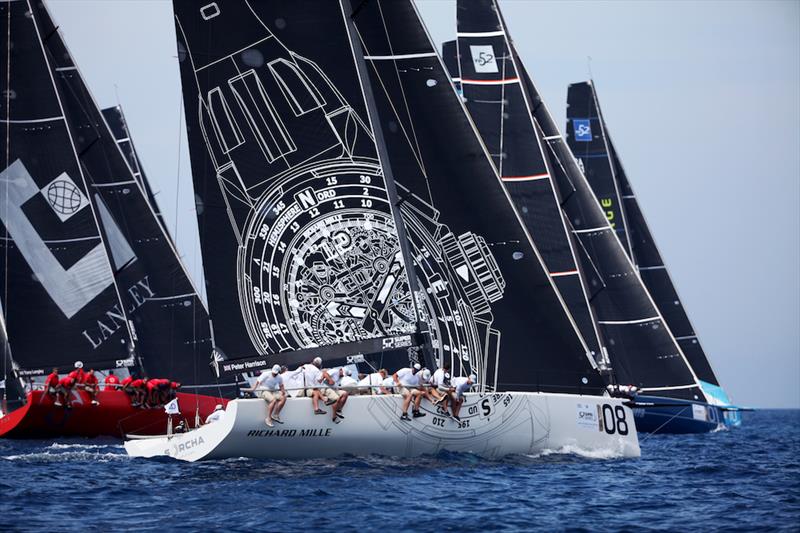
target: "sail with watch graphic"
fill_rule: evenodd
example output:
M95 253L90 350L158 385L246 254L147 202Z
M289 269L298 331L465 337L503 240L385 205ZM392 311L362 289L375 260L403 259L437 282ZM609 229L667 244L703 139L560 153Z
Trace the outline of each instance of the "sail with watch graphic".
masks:
M542 257L507 194L453 87L412 2L325 3L277 2L220 1L206 5L180 0L173 2L195 188L202 200L198 214L211 313L217 345L231 358L219 364L221 372L243 372L237 361L250 362L250 369L309 361L317 354L331 367L351 361L345 354L359 353L359 370L382 358L374 343L407 337L409 345L395 359L405 367L416 361L430 368L449 363L455 376L477 375L477 393L469 393L463 420L448 418L425 400L422 418L400 419L400 395L354 395L346 402L341 423L314 415L308 398L286 402L279 433L264 425L264 400L233 400L219 422L173 438L127 440L125 449L133 456L169 455L186 461L230 457L299 457L378 453L407 456L447 449L493 456L563 447L569 442L592 449L605 448L626 456L640 453L630 410L620 401L601 396L605 383L542 262ZM306 438L318 428L327 436L324 446Z

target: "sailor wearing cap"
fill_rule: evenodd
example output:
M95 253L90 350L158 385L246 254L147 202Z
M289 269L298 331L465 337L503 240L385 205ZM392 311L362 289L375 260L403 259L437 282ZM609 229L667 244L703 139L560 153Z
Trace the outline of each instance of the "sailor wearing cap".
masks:
M279 414L286 401L286 393L281 372L281 366L276 364L268 371L263 371L256 380L254 386L249 390L267 402L267 415L265 422L267 426L273 427L273 422L281 424Z
M216 404L214 411L205 419L205 424L209 424L217 421L223 416L224 412L222 404Z
M420 412L419 408L423 394L420 389L421 381L421 364L415 363L412 367L403 368L397 371L393 376L395 386L403 397L402 411L401 420L409 421L410 419L406 413L413 399L415 405L412 413L415 418L425 416L425 414Z
M305 387L300 396L310 397L312 401L313 414L322 415L328 413L324 410L320 409L319 404L321 397L321 381L322 373L321 369L322 361L321 357L315 357L312 362L302 365L291 373L289 377L293 377L298 374L302 374Z
M459 417L461 406L463 405L465 398L464 393L477 383L477 378L475 374L471 374L467 377L457 377L452 379L452 387L451 389L453 393L451 397L453 403L452 407L453 411L453 418L460 421Z
M344 391L348 392L350 394L358 394L358 381L353 377L352 372L349 368L340 368L341 376L339 383L339 388Z

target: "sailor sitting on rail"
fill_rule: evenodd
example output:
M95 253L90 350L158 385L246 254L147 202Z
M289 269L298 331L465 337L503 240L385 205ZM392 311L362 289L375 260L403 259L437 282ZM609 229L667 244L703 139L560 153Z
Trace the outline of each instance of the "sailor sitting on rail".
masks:
M441 367L434 372L429 383L431 387L430 393L434 398L433 402L435 405L441 403L444 411L446 412L447 408L447 401L449 397L450 363L448 362L444 362ZM444 384L446 375L447 384Z
M381 394L380 385L387 378L388 374L387 369L380 369L379 371L368 375L361 379L358 383L359 394Z
M265 400L267 404L267 415L265 422L267 426L273 427L273 422L280 424L284 423L280 419L279 414L281 410L286 402L286 392L281 372L281 366L276 364L268 371L263 371L256 380L252 388L246 390L250 392L254 392L257 396Z
M425 414L420 412L419 409L423 393L420 389L421 367L420 363L416 363L410 368L403 368L397 371L393 376L395 386L403 397L402 413L401 420L411 420L406 413L413 399L414 407L412 413L414 418L425 416Z
M326 406L333 406L332 421L337 424L340 422L339 418L343 419L341 411L348 398L348 393L338 389L340 381L343 376L343 369L341 368L331 374L327 369L322 371L319 380L323 387L320 392L321 396L326 398Z
M358 381L352 377L352 371L348 368L341 368L340 370L343 374L340 379L339 384L339 388L343 391L350 395L354 394L358 394Z
M477 377L473 374L466 378L462 377L452 378L451 397L453 414L453 418L460 421L459 414L465 399L464 393L477 383Z
M312 362L302 365L297 369L289 374L287 378L292 377L302 372L304 383L304 389L299 396L311 397L314 414L321 415L327 414L327 412L319 408L319 402L321 397L319 384L320 380L322 359L319 357L315 357Z
M387 377L381 381L380 386L376 394L386 395L390 395L395 393L395 382L394 375Z

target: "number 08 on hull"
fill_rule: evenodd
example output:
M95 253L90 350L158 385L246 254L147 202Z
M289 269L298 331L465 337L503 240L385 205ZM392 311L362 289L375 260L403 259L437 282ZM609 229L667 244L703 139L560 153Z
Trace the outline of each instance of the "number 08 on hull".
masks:
M305 458L376 454L405 457L436 453L443 450L471 453L490 458L513 454L533 454L549 451L597 454L604 456L638 457L640 452L637 434L630 409L619 400L601 397L538 393L501 393L488 395L467 394L460 421L454 420L427 403L426 416L406 421L400 419L402 399L398 396L355 396L350 398L343 412L346 419L335 425L328 416L313 415L309 399L295 399L288 401L280 417L285 423L265 426L266 408L263 400L236 400L229 403L223 417L218 421L188 433L164 437L127 440L125 447L129 455L140 457L166 456L189 461L243 457L271 459L276 458Z

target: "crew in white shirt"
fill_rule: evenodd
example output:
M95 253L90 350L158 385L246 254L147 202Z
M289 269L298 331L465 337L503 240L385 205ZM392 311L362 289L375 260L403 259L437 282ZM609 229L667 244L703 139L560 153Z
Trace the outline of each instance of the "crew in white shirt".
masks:
M358 394L358 381L352 377L352 372L349 368L347 369L343 369L344 374L341 378L339 382L339 388L345 391L349 394Z
M388 376L381 381L379 389L376 394L387 395L394 394L395 382L394 376Z
M441 404L442 409L447 414L447 406L449 395L450 362L444 362L441 367L436 370L433 374L430 381L431 389L430 393L435 399L434 404Z
M320 409L319 404L321 397L321 372L320 368L323 360L319 357L315 357L311 363L302 365L292 373L292 376L302 373L304 382L304 389L300 396L310 397L312 401L312 406L314 414L321 415L328 414L325 410Z
M250 391L254 392L267 403L267 415L265 422L267 426L273 427L273 422L280 424L284 423L280 419L279 414L286 401L286 391L281 374L281 366L276 364L270 371L265 370L259 376Z
M326 399L326 406L333 406L332 421L338 424L343 417L341 411L348 398L348 393L345 391L337 390L341 377L343 377L343 368L331 373L327 369L322 371L319 378L319 382L323 388L318 389L321 396Z
M221 404L217 404L214 411L205 419L205 424L210 424L217 421L221 419L225 412Z
M397 371L393 376L395 386L403 397L402 411L401 420L410 421L407 411L413 399L414 403L414 407L412 414L414 418L426 416L420 412L419 408L423 394L420 389L421 367L420 363L416 363L410 368L403 368Z
M372 373L366 376L358 382L358 389L360 394L381 394L381 383L387 378L388 374L387 370L381 368L378 372Z
M453 418L460 421L459 414L465 398L464 393L470 389L477 381L475 374L471 374L468 378L460 377L452 378L452 386L451 390L453 391L452 399L453 403L452 407L453 411Z

